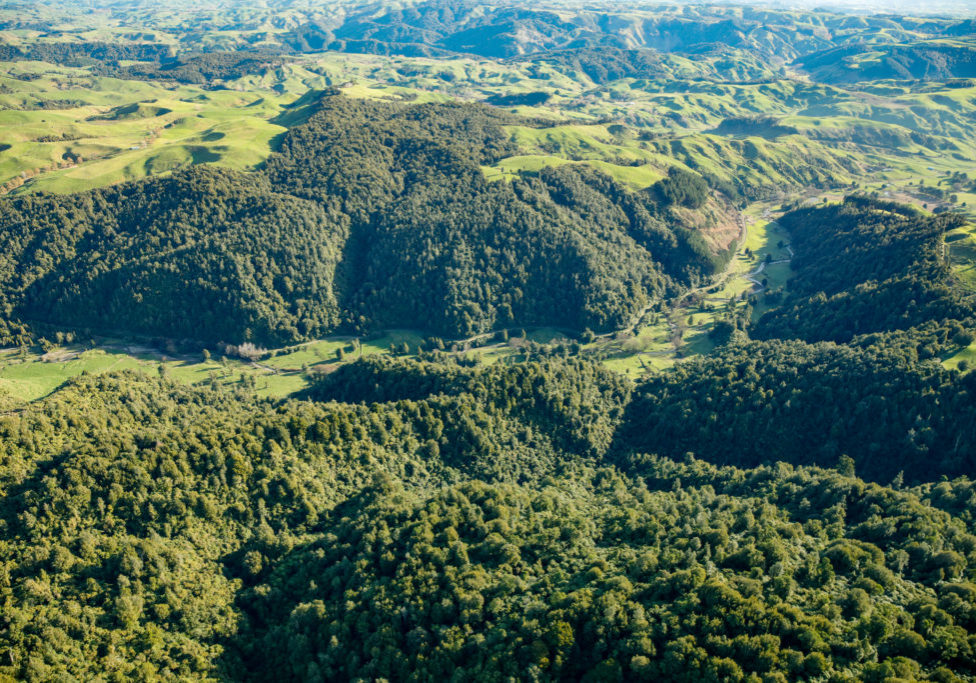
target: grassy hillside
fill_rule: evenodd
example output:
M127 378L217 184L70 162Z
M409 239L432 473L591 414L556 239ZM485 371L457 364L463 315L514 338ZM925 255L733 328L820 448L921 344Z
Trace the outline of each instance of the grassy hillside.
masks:
M140 82L90 76L82 70L52 70L38 63L31 67L17 62L0 79L5 94L0 94L0 123L8 147L0 157L0 177L8 189L28 189L34 191L73 192L158 174L197 163L217 163L226 167L242 169L256 166L270 153L274 139L286 129L271 122L289 99L270 93L246 93L234 91L208 91L191 87L160 87ZM38 78L24 82L18 78L26 75Z
M836 84L868 81L891 80L901 81L912 80L942 81L957 78L976 78L976 43L943 39L914 43L890 45L861 45L831 49L826 51L805 56L796 62L796 66L810 73L811 77L819 81Z
M158 85L88 76L82 72L20 62L10 65L3 101L12 109L0 113L10 131L10 148L0 155L0 179L15 189L76 190L162 172L187 164L209 162L242 169L261 163L283 131L282 107L313 88L359 81L345 90L351 94L382 98L486 97L519 91L551 93L543 105L511 107L519 113L556 119L578 117L581 123L547 130L511 130L521 156L605 162L602 168L629 185L647 185L676 161L758 192L761 187L835 186L884 179L897 181L899 171L931 180L943 169L962 170L974 147L968 121L972 110L972 88L944 87L879 90L868 95L783 80L757 85L623 79L603 89L587 89L586 81L532 71L520 64L343 55L313 59L233 82L229 91L204 91L185 86ZM722 123L761 114L777 116L775 136L758 127L749 133ZM561 161L515 158L487 172L494 178L520 168L532 170ZM70 109L36 109L68 100ZM44 75L36 80L18 80L24 74Z

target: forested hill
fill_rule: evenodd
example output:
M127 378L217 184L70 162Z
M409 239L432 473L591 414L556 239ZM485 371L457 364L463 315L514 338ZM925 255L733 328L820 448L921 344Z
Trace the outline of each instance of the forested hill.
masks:
M343 229L319 204L272 191L269 183L259 176L199 166L164 177L74 195L32 196L5 201L0 238L3 252L0 291L17 316L66 329L158 334L177 339L282 341L337 326L339 315L332 287Z
M712 357L693 359L641 384L630 407L627 424L618 435L620 449L653 452L679 459L689 451L716 463L749 467L771 462L830 465L843 455L853 458L862 476L887 483L902 475L906 481L927 481L942 475L962 476L972 472L976 464L973 454L976 447L976 377L946 370L936 361L926 361L882 347L854 348L826 343L811 345L800 342L775 341L732 345Z
M919 327L930 321L946 322L970 319L974 312L972 295L954 286L944 248L945 233L965 222L957 215L927 216L907 206L853 197L829 207L801 209L784 215L780 223L790 231L796 257L791 266L797 275L789 282L789 293L782 305L760 318L754 334L762 338L799 338L809 341L828 340L846 342L858 335Z
M956 281L945 255L944 233L962 224L958 215L928 215L903 205L851 196L842 203L792 210L779 221L791 231L794 276L780 305L765 313L747 333L766 341L747 341L743 331L732 331L724 346L708 357L692 359L639 385L623 428L616 434L617 449L654 452L676 458L692 452L717 463L750 466L780 460L796 464L831 464L843 455L853 458L861 475L879 481L925 481L940 476L963 476L973 472L976 416L973 412L974 375L946 369L939 360L947 350L970 345L975 318L973 293Z
M210 388L192 389L132 373L76 379L51 397L0 420L0 649L0 676L32 681L112 675L122 679L327 680L455 677L498 681L531 673L539 680L839 680L952 680L975 670L976 538L970 511L974 485L966 480L909 487L867 484L853 475L851 462L841 457L838 470L785 465L746 470L712 465L683 454L675 461L620 447L613 434L652 427L628 408L631 383L587 361L552 361L485 369L374 360L326 380L318 396L382 402L258 401L247 395Z
M323 110L289 133L279 154L268 161L267 171L273 183L298 195L340 204L337 210L353 220L343 268L344 305L369 324L419 326L453 335L464 335L514 324L553 324L574 329L619 327L648 300L672 284L687 284L714 273L730 255L713 253L700 234L685 228L667 212L672 200L655 192L631 193L607 177L585 167L562 167L522 176L509 183L487 183L478 166L513 152L498 125L509 119L489 108L455 105L395 106L326 98ZM695 194L681 199L694 209L705 201L707 188L696 187ZM679 178L664 185L687 187ZM353 157L350 150L369 150Z
M619 328L650 301L708 277L723 266L730 254L714 252L699 231L684 227L671 205L694 209L709 200L708 187L696 173L676 172L647 192L632 192L594 170L577 164L490 184L479 167L516 152L501 126L519 120L483 105L437 104L406 105L351 99L327 93L310 119L290 130L262 170L248 174L214 169L180 170L171 175L68 196L48 195L0 200L0 296L15 318L78 331L119 331L209 342L281 344L333 332L410 326L454 338L512 325L556 325L574 330Z

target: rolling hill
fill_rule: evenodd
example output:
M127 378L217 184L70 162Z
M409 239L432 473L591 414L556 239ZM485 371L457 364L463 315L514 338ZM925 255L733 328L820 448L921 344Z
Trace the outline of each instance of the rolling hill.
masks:
M711 275L728 259L691 224L665 224L672 203L696 210L708 201L708 186L694 174L675 176L655 187L683 189L684 178L693 180L694 197L628 190L594 169L563 166L498 184L487 181L480 168L514 151L500 125L520 120L476 105L397 105L329 95L324 96L316 113L290 130L262 170L249 174L199 169L76 195L7 199L2 221L6 299L18 318L80 330L115 331L209 342L283 344L345 329L416 327L455 338L515 325L554 325L577 330L621 327L653 298Z
M806 71L817 81L834 84L851 83L881 80L918 80L941 81L959 78L967 79L976 77L976 44L947 41L932 41L898 45L853 45L840 47L804 56L796 62L795 66Z

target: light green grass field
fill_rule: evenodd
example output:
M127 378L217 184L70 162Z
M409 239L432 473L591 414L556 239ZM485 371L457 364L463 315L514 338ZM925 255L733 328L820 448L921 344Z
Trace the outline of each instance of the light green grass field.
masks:
M171 86L87 76L82 71L58 68L54 73L39 69L45 76L28 82L0 74L0 83L15 92L0 96L0 105L13 107L59 100L77 101L79 105L69 109L0 110L0 137L8 147L0 153L0 185L20 179L27 181L14 191L72 192L116 183L165 172L194 163L216 163L238 169L252 168L268 157L275 139L287 129L271 121L293 97L258 92L210 91L188 86ZM6 73L20 73L24 63L15 63Z
M964 363L966 367L966 372L976 368L976 343L959 350L943 360L943 364L946 368L953 369L960 369L960 363Z
M28 355L25 359L10 351L5 351L0 359L0 391L20 401L30 401L48 395L68 379L86 372L94 374L143 367L143 362L136 357L125 354L114 354L96 350L83 352L69 360L61 362L46 362L38 355Z
M969 224L946 235L947 250L953 273L960 283L971 290L976 291L976 225Z
M15 350L0 351L0 393L17 402L29 402L48 395L68 380L84 373L99 374L132 369L157 374L161 371L168 377L187 384L209 384L213 375L219 385L232 386L239 383L242 374L254 378L257 393L266 396L284 396L305 387L307 383L301 372L285 372L274 374L267 370L239 360L224 361L196 359L169 359L156 353L128 352L112 345L106 347L86 350L79 347L66 347L47 354L29 353L23 355Z
M568 74L544 64L532 67L470 58L448 60L331 53L301 57L281 66L226 83L225 91L96 77L83 70L28 62L0 65L0 83L9 91L0 96L0 136L10 148L0 152L0 183L27 179L26 186L15 191L72 191L165 172L187 164L205 162L249 169L264 160L283 130L282 107L312 89L339 85L348 96L438 101L456 98L479 100L491 95L544 91L552 96L547 104L518 110L543 118L580 119L580 123L550 127L512 126L507 130L524 152L484 171L492 179L510 178L513 172L584 159L635 189L653 184L671 165L690 166L725 180L775 188L795 188L810 182L838 184L875 181L894 176L932 178L950 169L975 171L976 145L970 121L976 113L976 88L962 88L917 92L898 90L862 93L788 80L744 84L681 80L686 65L672 64L673 77L667 80L628 79L597 88L580 74ZM838 142L795 135L766 137L714 134L715 127L728 117L760 114L781 115L785 125L840 138ZM900 148L844 142L844 136L856 130L889 130L902 133ZM78 100L72 109L31 109L58 100ZM910 140L911 131L922 131L934 140L932 149ZM942 151L947 139L960 150L952 155ZM13 77L24 72L39 78L26 81ZM586 121L620 119L622 125ZM620 161L631 160L645 165L632 166Z

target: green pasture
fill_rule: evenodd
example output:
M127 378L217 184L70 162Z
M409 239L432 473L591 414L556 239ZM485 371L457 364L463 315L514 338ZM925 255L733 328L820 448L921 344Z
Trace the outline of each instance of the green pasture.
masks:
M0 70L0 84L15 92L0 96L0 114L0 137L6 146L0 153L0 184L20 178L26 183L15 191L72 192L145 177L195 163L216 163L241 170L262 163L271 150L275 139L287 130L271 121L292 98L267 93L224 90L208 91L191 86L166 87L158 84L87 76L80 70L66 70L60 67L53 73L32 63L9 65L6 77ZM24 109L15 107L46 107L58 100L70 100L74 106L66 109ZM39 80L21 81L11 76L26 71L41 74Z

